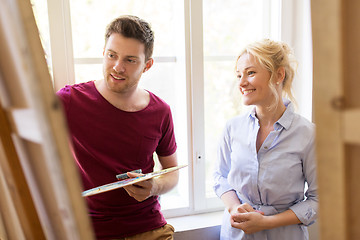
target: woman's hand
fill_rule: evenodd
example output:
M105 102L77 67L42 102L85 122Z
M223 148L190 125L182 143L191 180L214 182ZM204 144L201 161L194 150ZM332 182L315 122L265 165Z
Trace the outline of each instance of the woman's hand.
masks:
M255 210L252 211L247 207L244 208L240 208L241 210L236 213L231 213L230 222L231 220L231 226L243 230L246 234L250 234L264 230L269 229L290 225L302 223L297 217L293 211L289 209L281 213L273 215L265 216L263 212ZM247 209L247 212L239 212L245 210L243 209Z
M263 213L259 211L254 210L252 211L244 212L240 213L240 212L232 214L231 215L230 219L232 227L237 228L242 230L247 234L249 234L257 232L262 230L267 229L266 224L266 219L267 217L263 215Z
M256 210L250 205L248 203L244 203L233 207L229 209L231 225L232 227L241 229L242 230L246 233L252 233L263 230L263 229L259 227L263 217L264 213L260 211Z

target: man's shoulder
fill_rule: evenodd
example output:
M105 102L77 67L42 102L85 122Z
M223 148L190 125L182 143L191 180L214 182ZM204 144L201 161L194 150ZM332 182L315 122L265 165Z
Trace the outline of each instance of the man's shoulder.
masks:
M85 82L68 85L66 85L56 93L59 95L63 95L65 94L67 95L72 93L73 92L86 92L92 89L93 89L94 84L93 81L88 81L90 82Z
M162 107L168 109L170 109L170 107L168 103L160 97L153 93L147 90L146 90L150 95L150 97L152 104L158 106L158 107Z
M78 91L86 91L94 88L94 81L89 81L87 82L77 83L72 85L68 85L70 88Z

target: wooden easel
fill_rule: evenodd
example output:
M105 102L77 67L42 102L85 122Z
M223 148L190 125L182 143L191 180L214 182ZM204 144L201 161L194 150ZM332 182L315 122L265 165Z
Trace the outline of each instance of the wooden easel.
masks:
M319 192L320 236L322 240L334 239L338 240L349 240L360 239L360 176L359 172L360 166L360 97L359 93L360 85L359 77L360 55L360 33L357 28L360 23L360 2L348 0L311 0L313 39L314 73L314 115L317 131L318 186Z
M31 5L29 0L0 0L0 127L0 228L0 240L11 239L95 239L87 212L84 200L81 196L82 190L78 173L68 143L67 127L60 104L54 92L34 18Z

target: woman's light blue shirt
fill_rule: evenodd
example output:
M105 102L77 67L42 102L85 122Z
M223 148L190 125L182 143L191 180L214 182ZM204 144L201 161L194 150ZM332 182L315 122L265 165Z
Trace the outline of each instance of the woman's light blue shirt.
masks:
M258 210L262 211L267 215L273 215L291 209L303 224L281 227L247 235L241 230L231 227L229 213L225 209L221 233L221 239L256 239L267 240L290 239L298 240L309 239L306 226L312 224L316 218L318 205L316 175L315 146L315 128L314 124L294 112L292 104L286 100L285 104L287 108L282 116L274 125L274 130L268 135L257 154L256 147L256 142L259 125L254 108L248 113L235 117L227 123L220 142L218 152L218 157L215 167L214 176L215 180L214 189L218 197L228 191L235 190L241 202L248 203ZM305 182L308 186L304 195Z

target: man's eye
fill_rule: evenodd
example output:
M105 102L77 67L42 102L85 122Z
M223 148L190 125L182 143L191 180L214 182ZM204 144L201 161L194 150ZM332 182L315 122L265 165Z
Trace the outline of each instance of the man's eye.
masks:
M128 59L128 62L131 63L135 63L137 61L133 59Z

